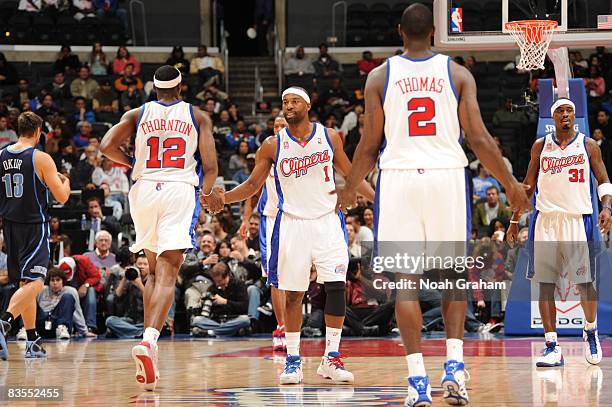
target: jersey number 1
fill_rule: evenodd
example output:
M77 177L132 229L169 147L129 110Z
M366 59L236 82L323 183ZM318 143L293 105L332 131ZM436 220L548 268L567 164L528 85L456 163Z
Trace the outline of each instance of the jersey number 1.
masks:
M147 146L150 148L149 155L146 165L147 168L174 168L183 169L185 164L186 141L182 138L168 138L164 140L163 145L162 161L159 160L159 137L152 137L147 140Z
M409 137L420 136L436 136L436 123L432 122L432 121L436 114L434 101L428 97L421 98L412 98L407 105L409 113Z

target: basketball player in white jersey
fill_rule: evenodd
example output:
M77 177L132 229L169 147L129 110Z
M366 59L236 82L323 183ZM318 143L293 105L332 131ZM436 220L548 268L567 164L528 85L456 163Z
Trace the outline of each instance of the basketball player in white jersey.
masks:
M178 271L184 259L183 252L195 246L193 228L200 211L198 196L201 187L201 198L212 213L223 209L223 199L213 187L217 174L217 161L210 120L204 113L179 99L182 77L176 68L166 65L157 69L154 75L154 85L158 100L143 105L124 114L120 122L108 131L101 143L101 152L115 162L131 167L134 184L129 195L130 206L136 232L136 240L130 250L134 252L145 251L151 270L144 289L144 339L132 349L132 355L137 367L136 379L147 390L154 390L159 376L157 362L157 339L174 298L175 285ZM129 156L121 147L136 133L134 157Z
M533 243L533 258L528 277L532 282L539 283L539 308L545 333L546 347L541 357L537 359L536 366L541 367L563 366L564 362L561 348L558 344L556 329L556 308L554 292L561 273L566 273L580 293L585 322L583 333L584 355L588 363L597 364L601 361L602 353L596 325L597 307L597 294L594 287L594 255L601 238L597 226L606 234L612 225L612 188L602 158L600 149L595 141L574 129L575 107L571 99L559 98L550 109L555 123L555 131L535 141L531 151L531 159L524 183L530 186L528 192L531 196L535 190L536 212L530 226L529 238ZM594 225L591 216L594 210L592 199L595 192L591 190L591 177L595 177L598 185L597 191L602 208L599 214L599 225ZM508 241L512 243L516 239L519 214L515 213L508 231Z
M334 130L309 121L310 98L303 88L291 87L282 93L283 114L289 125L275 136L266 139L260 149L254 170L246 181L225 195L226 202L230 203L244 200L256 193L266 182L272 169L275 175L275 186L278 196L278 209L268 250L268 283L286 292L285 320L287 347L287 356L284 370L280 377L280 384L298 384L303 378L299 349L303 294L308 289L311 265L315 265L317 272L317 281L323 284L326 292L325 318L326 324L326 349L317 373L336 382L354 382L353 374L345 369L339 351L339 345L345 313L345 288L348 263L348 250L343 214L336 211L334 168L342 174L348 174L352 165L343 150L341 138ZM369 199L373 199L373 189L362 180L359 191Z
M353 206L356 200L356 187L379 159L379 173L375 203L375 239L379 252L398 242L412 242L428 254L435 247L445 250L454 248L455 256L465 256L465 243L470 237L470 199L465 169L468 162L461 146L461 128L465 131L470 146L485 167L501 182L511 203L520 211L530 207L524 189L509 172L496 145L482 121L476 97L476 85L469 71L455 63L448 56L433 53L430 46L434 28L432 12L419 2L404 10L399 28L404 44L404 54L393 57L370 73L365 86L365 130L354 156L354 164L344 189L338 192L339 204L344 207ZM421 333L422 319L417 289L397 291L396 318L406 352L409 372L407 406L431 406L431 390L421 351ZM447 356L442 381L445 402L461 406L469 403L465 384L466 376L463 360L463 341L465 312L467 304L465 292L457 290L444 290L442 310L447 337ZM411 280L419 287L419 275L425 267L408 271L397 264L391 271L396 272L396 281ZM448 278L457 278L457 274L448 270L444 272Z
M276 190L274 172L272 169L259 195L259 200L257 206L257 210L260 216L259 238L262 269L262 273L264 277L268 277L268 266L270 241L278 208L278 196ZM271 294L273 309L277 322L277 326L273 333L273 351L286 351L286 341L284 321L285 321L285 296L284 291L280 290L274 286L271 286ZM245 238L249 220L253 210L253 196L246 199L244 205L243 222L240 228L240 232ZM288 125L282 113L274 119L274 134L276 135ZM256 157L260 154L260 149L257 150Z

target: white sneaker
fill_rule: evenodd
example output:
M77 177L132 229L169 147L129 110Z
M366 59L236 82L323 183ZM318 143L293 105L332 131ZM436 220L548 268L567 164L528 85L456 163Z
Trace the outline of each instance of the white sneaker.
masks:
M595 365L600 363L602 356L602 350L598 336L598 332L596 328L590 330L583 330L583 337L584 355L588 363Z
M280 377L280 384L299 384L303 379L303 375L301 367L301 360L299 355L287 355L285 362L285 367Z
M338 352L329 352L327 356L323 356L321 363L317 370L317 374L326 378L330 379L335 382L339 382L354 383L354 377L352 373L345 369L341 354Z
M273 351L278 352L283 351L283 347L280 330L276 329L273 332L273 338L272 336L273 342Z
M546 342L546 347L543 351L542 356L539 357L536 362L536 367L555 367L564 365L564 360L561 347L555 342Z
M27 335L25 327L22 327L18 332L16 338L19 341L26 341L27 339Z
M56 329L56 338L60 340L70 340L70 334L67 327L64 325L59 325Z
M444 392L443 398L446 403L452 405L468 405L469 400L465 383L469 380L469 375L465 369L464 363L454 360L448 360L444 365L444 371L441 382L441 387L443 388Z
M429 381L428 376L414 376L412 377L408 377L408 395L405 400L404 407L430 407L432 403L431 388Z
M132 348L132 356L136 364L137 371L136 374L136 380L143 385L144 389L152 392L155 388L159 375L156 364L157 364L157 346L147 341L141 341L140 343Z

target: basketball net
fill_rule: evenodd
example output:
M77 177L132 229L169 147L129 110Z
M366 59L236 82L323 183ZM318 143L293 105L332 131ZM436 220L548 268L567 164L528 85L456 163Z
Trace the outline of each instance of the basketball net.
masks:
M569 79L573 76L569 61L568 49L565 46L560 48L550 48L547 53L554 66L556 82L556 93L559 98L563 97L568 98L569 96Z

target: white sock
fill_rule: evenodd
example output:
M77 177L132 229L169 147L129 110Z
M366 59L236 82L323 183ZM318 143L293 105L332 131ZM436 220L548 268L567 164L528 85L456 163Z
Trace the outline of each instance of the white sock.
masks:
M147 341L156 344L160 334L160 332L154 328L150 327L147 327L144 332L143 337L143 341Z
M407 355L406 358L408 365L409 377L422 376L426 376L426 372L422 353L412 353L414 354Z
M326 338L325 357L331 352L339 352L339 346L341 338L342 330L341 328L334 328L326 326Z
M297 332L285 332L285 334L287 345L287 355L294 355L299 356L300 337L300 333L299 331Z
M447 360L455 360L459 362L463 362L463 340L459 339L451 338L446 340L447 356Z
M558 343L557 340L557 333L555 332L546 332L545 334L545 338L546 342L553 342Z
M596 320L592 322L590 322L586 321L584 329L587 330L591 330L595 329L597 325L596 324Z

